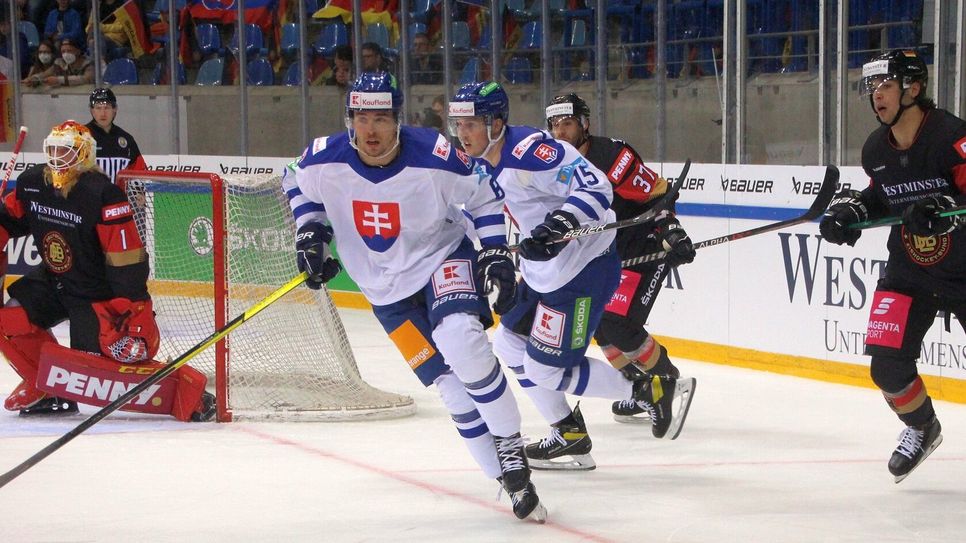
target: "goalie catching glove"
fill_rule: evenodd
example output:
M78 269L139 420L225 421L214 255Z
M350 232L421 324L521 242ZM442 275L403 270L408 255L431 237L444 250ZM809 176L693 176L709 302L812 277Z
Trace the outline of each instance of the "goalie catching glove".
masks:
M919 236L930 236L947 234L963 226L965 220L960 216L940 217L939 213L956 207L957 203L952 196L930 196L917 201L908 207L903 214L903 220L909 233Z
M861 230L849 228L851 224L868 221L869 216L867 208L863 201L861 192L847 189L839 192L831 202L820 223L820 233L825 240L836 245L846 244L853 246L861 235Z
M498 291L496 300L493 305L493 309L496 314L502 315L510 310L515 305L516 281L516 273L511 253L506 245L490 245L482 248L477 257L477 280L480 284L488 285L490 281L497 286Z
M556 210L546 215L545 221L534 228L530 233L530 237L520 243L519 250L523 258L534 261L547 261L557 256L569 241L556 242L563 239L566 233L579 227L579 223L574 215L566 211Z
M126 363L142 362L153 358L159 349L160 341L160 333L156 323L151 300L132 301L126 298L114 298L106 301L93 303L92 307L99 321L99 343L103 354L119 362Z
M306 272L308 277L305 283L311 289L318 290L341 271L342 267L338 260L332 258L329 244L333 238L333 231L331 227L317 222L310 222L298 229L296 240L296 247L297 265L300 272Z

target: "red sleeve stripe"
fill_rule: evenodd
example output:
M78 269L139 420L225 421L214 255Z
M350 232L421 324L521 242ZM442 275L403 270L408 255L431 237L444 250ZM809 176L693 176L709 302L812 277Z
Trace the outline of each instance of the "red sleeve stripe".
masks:
M961 193L966 194L966 163L956 165L952 168L953 180L954 183L958 188Z

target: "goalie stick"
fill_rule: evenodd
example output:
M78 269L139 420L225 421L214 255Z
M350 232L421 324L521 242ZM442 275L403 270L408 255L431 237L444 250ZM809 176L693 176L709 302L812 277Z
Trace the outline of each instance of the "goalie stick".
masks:
M6 189L6 187L11 176L26 136L28 132L28 128L25 126L21 126L13 148L11 158L4 171L2 182L0 182L0 196Z
M693 245L695 250L781 229L815 220L824 213L832 198L839 180L839 170L833 165L828 165L825 176L815 199L807 211L798 217L706 240ZM628 259L622 261L622 267L627 267L649 262L665 259L667 252L660 251Z
M893 216L852 224L848 227L852 229L865 229L886 226L891 226L903 224L903 218L900 216ZM942 212L938 213L938 217L951 217L966 214L966 205L950 208Z
M194 357L223 338L228 334L305 281L308 276L306 272L302 272L240 315L177 358L92 415L83 422L12 469L0 476L0 488L31 468L112 413L123 406L149 387L155 384L171 374Z
M653 220L658 215L675 201L682 185L686 179L692 160L687 159L680 174L674 183L669 184L668 189L662 197L654 206L643 213L634 217L605 224L584 226L566 232L562 238L553 241L552 243L559 243L582 237L601 233L605 231L633 226ZM517 252L520 246L518 243L509 247L510 252Z

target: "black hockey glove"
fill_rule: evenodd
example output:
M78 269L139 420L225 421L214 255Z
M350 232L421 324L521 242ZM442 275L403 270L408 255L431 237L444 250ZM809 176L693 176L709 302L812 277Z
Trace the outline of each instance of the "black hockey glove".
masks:
M931 196L917 201L908 207L903 214L903 220L909 233L919 236L929 236L945 234L963 226L964 222L962 216L940 217L939 213L958 206L952 196Z
M329 245L333 237L333 231L331 227L315 222L310 222L298 229L296 240L296 250L297 264L299 271L308 273L308 278L305 283L310 289L317 290L341 271L341 265L338 260L331 257Z
M496 300L493 305L493 309L496 314L502 315L511 309L515 304L516 285L517 285L515 268L511 253L506 245L490 245L482 248L477 257L477 283L487 286L490 281L498 288Z
M658 227L657 234L660 236L662 248L666 253L665 260L670 266L675 267L693 262L696 254L692 241L677 219L672 216L664 221Z
M850 225L868 220L868 211L861 198L861 192L847 189L837 194L831 202L829 207L825 213L819 227L822 237L828 242L838 245L847 244L853 247L861 235L861 230L849 228Z
M556 210L546 215L544 222L534 228L530 233L530 237L520 242L520 253L523 258L535 261L547 261L557 256L568 242L555 243L556 240L562 239L567 232L579 227L579 223L574 215L566 211Z

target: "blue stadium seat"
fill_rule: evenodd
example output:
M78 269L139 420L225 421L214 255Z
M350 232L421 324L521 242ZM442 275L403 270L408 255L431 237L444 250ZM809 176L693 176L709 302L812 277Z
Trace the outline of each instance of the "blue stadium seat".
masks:
M146 11L145 15L149 23L154 23L160 21L161 15L162 13L167 14L168 10L169 10L170 0L156 0L155 4L150 10ZM176 0L175 5L176 13L186 6L188 0Z
M522 37L518 47L522 49L537 49L541 48L542 40L542 26L539 21L529 21L524 26L522 32Z
M467 60L463 67L459 81L459 85L463 85L475 82L479 80L479 75L480 59L474 56L467 59Z
M336 47L348 44L348 30L345 24L340 21L327 24L323 27L319 37L313 44L312 47L317 54L328 57L332 55Z
M280 48L282 56L287 59L292 59L296 57L298 53L300 45L300 40L298 26L296 23L287 23L282 25L281 29L280 44Z
M366 41L376 43L383 49L389 48L389 31L387 27L380 23L375 23L367 26L366 29Z
M251 58L260 54L267 54L267 50L264 47L264 39L261 28L254 24L247 24L244 26L245 40L245 49L247 57ZM235 26L235 31L230 39L229 48L233 55L239 56L239 42L237 30L237 26Z
M215 54L221 55L223 52L221 45L221 39L219 31L215 25L208 23L196 24L196 37L199 50L202 56L205 57Z
M514 56L509 61L505 69L505 75L510 84L524 84L533 82L533 77L530 60L525 57L519 56Z
M196 80L196 85L206 86L215 85L221 85L224 73L224 59L220 57L214 57L205 61L199 69Z
M470 33L468 24L464 21L453 21L451 28L451 36L452 48L455 50L466 50L470 48Z
M168 84L168 71L165 63L157 63L153 71L152 85ZM178 65L178 80L179 84L183 85L187 83L186 71L183 63L179 62Z
M435 5L438 4L439 0L415 0L412 4L412 10L411 14L414 21L421 23L427 23L430 14L433 10Z
M284 76L283 80L283 84L287 86L299 86L301 82L299 64L298 62L293 62L287 69Z
M103 76L103 80L107 83L113 85L134 85L138 84L138 71L135 62L129 58L119 58L109 62L106 67Z
M269 86L274 84L274 72L271 64L265 57L259 57L248 62L247 69L247 81L249 85L262 86Z
M40 38L38 30L32 21L20 21L19 26L20 32L25 36L29 52L32 53L38 48L40 42Z

